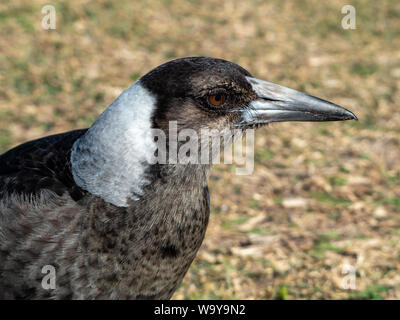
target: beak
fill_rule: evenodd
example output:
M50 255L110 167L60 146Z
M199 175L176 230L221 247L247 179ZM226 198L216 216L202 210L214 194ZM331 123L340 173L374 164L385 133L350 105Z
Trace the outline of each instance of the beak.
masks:
M239 127L249 125L261 124L273 122L294 121L329 121L358 120L356 116L350 111L335 104L301 92L269 82L250 77L246 77L248 81L257 95L257 99L251 102L248 108L243 111L240 119L235 125Z

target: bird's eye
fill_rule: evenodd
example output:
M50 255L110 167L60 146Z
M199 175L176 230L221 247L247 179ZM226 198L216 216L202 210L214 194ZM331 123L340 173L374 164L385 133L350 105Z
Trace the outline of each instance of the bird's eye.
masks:
M216 106L220 106L225 102L226 98L227 97L223 94L214 94L216 95L212 95L208 96L208 101L211 105Z

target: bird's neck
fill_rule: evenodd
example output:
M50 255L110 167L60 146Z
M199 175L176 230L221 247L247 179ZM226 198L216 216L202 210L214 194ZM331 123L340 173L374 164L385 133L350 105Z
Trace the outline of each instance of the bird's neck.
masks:
M87 197L89 212L83 218L83 226L82 241L91 270L90 274L98 274L99 268L104 274L115 275L118 281L102 281L99 291L111 293L115 296L133 299L169 299L183 278L194 258L204 238L209 218L209 203L208 190L205 184L207 180L209 170L207 166L195 165L189 165L174 167L168 165L158 168L160 175L147 187L143 196L126 208L119 208L91 196Z
M210 165L190 164L185 165L162 165L162 168L157 168L157 172L153 177L151 185L146 186L144 190L144 194L139 201L131 202L136 211L141 211L142 207L147 217L152 222L147 225L161 224L165 223L172 224L181 225L189 221L190 217L195 214L198 207L204 205L204 195L210 171Z
M151 182L147 175L149 168L146 161L157 149L151 131L153 114L155 107L155 99L151 93L141 85L139 80L124 92L106 109L89 129L86 134L76 141L72 149L71 160L72 174L77 185L87 191L118 207L127 207L130 200L138 200L143 193L143 188Z

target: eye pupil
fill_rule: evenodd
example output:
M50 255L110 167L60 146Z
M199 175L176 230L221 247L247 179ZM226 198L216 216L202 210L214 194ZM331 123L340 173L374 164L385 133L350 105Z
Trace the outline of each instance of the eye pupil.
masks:
M215 94L217 95L212 95L208 97L208 101L211 105L216 106L221 106L225 101L225 95L221 94Z

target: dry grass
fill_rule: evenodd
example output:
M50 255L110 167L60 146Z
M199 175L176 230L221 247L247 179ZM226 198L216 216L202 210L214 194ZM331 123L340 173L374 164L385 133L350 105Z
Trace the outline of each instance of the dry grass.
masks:
M24 141L50 134L89 126L96 117L120 92L148 70L172 58L196 55L220 57L239 63L256 76L325 98L347 107L358 115L360 122L316 124L298 123L276 124L257 132L256 167L253 175L243 177L234 175L230 166L216 166L210 181L212 216L204 245L174 298L285 299L400 298L400 68L400 3L396 1L353 1L357 14L357 30L342 30L340 22L343 16L340 11L346 1L197 1L170 0L158 1L57 1L57 30L41 30L41 8L49 1L5 0L0 5L0 152ZM342 266L347 263L356 267L356 290L341 289Z

